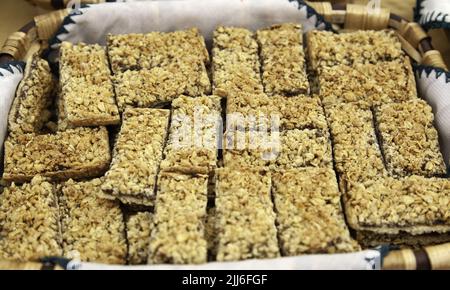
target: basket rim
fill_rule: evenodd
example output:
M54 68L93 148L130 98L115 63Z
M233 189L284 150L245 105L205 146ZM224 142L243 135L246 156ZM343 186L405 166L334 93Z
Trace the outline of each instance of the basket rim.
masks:
M413 251L409 249L390 251L389 255L384 258L386 268L390 268L401 267L399 269L405 269L406 267L412 265L405 265L401 259L406 251ZM419 43L423 54L434 50L432 43L432 37L426 32L427 37L423 38ZM26 24L16 32L26 35L32 30L37 28L36 18ZM8 53L0 52L0 65L9 63L20 60L9 54ZM389 13L389 19L399 22L411 23L415 23L393 13ZM415 267L425 269L430 268L429 260L425 259L426 260L417 259ZM335 3L330 5L333 10L343 11L347 11L347 4L343 3ZM54 11L38 16L44 18L49 17L56 12L61 12L68 11L66 8ZM428 246L427 248L413 252L412 253L416 255L421 255L429 249ZM449 247L450 243L437 246L433 247ZM65 16L60 19L59 27L61 25L66 16ZM313 6L308 3L308 6L314 9L318 14L323 15L315 10ZM32 42L39 41L36 35ZM396 27L388 26L392 29ZM50 39L45 39L42 41L47 41ZM33 264L35 268L37 264Z
M419 42L421 49L422 47L423 54L430 51L434 50L432 43L432 37L426 32L427 37L423 39ZM19 32L24 34L28 34L32 29L37 29L36 18L26 24L17 31L12 34ZM0 51L0 64L4 64L13 61L19 60L10 54ZM390 20L401 22L410 23L416 23L416 22L408 20L394 13L389 12L389 16ZM343 3L330 3L331 9L339 11L346 11L349 4ZM68 9L60 9L38 16L44 18L49 17L56 12L68 11ZM316 10L313 3L321 3L319 2L314 2L312 3L307 3L308 6L315 10L317 14L322 15L321 13ZM60 19L59 28L66 16ZM3 45L2 43L2 48L4 45L8 40L8 38ZM38 39L32 39L32 41L36 41ZM390 28L394 28L396 27L388 26ZM330 2L321 2L324 3L328 3ZM89 4L92 5L97 5L95 4ZM354 3L350 5L355 5ZM358 6L363 6L362 4ZM47 41L50 39L46 39Z

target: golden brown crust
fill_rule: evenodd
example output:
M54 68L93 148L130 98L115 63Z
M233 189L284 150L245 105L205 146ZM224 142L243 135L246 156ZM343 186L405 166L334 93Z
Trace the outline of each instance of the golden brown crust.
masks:
M252 32L247 29L221 26L214 31L213 40L213 60L212 64L213 82L214 87L213 94L222 97L226 97L232 94L243 92L258 93L263 93L263 87L260 75L260 66L258 54L258 45Z
M9 182L26 182L32 179L36 175L41 175L56 180L61 180L87 178L102 175L107 169L111 160L108 133L105 127L98 128L80 128L67 130L67 131L49 135L42 135L28 134L9 136L5 142L4 179Z
M280 94L289 96L309 92L309 84L306 72L305 56L302 43L302 27L298 24L287 24L276 25L265 29L258 30L256 34L258 43L260 48L260 57L262 61L262 76L265 92L270 95Z
M412 176L401 179L396 179L389 177L375 181L362 183L355 183L347 193L345 201L347 220L350 226L355 229L369 231L381 234L397 234L400 232L405 232L416 235L435 232L444 233L450 231L450 213L448 209L450 204L450 180L446 179L432 178L428 178L417 176Z
M332 167L332 153L330 140L328 134L316 129L311 130L309 129L301 130L295 129L279 133L275 132L250 132L232 131L225 134L224 166L237 169L241 168L264 167L269 170L280 169L287 169L307 167Z
M60 69L60 77L62 101L64 103L65 117L70 126L91 126L114 125L120 123L120 116L115 100L113 86L110 75L110 71L105 49L98 45L89 45L82 43L75 45L64 41L61 46Z
M277 231L275 225L275 215L270 193L271 183L271 175L267 172L219 169L216 172L217 181L216 186L216 206L217 218L216 222L218 233L217 261L231 261L248 259L269 258L274 258L280 255L278 246L277 235Z
M204 39L196 27L189 29L167 33L155 32L144 34L108 35L107 39L108 45L108 53L112 69L115 74L129 70L150 69L156 67L164 67L170 64L173 60L177 60L194 57L207 64L209 63L209 56Z
M97 179L86 182L75 182L70 180L63 185L62 190L61 200L63 216L62 220L63 224L63 234L64 256L71 258L78 258L82 261L112 264L125 264L127 249L125 235L125 228L122 213L118 202L111 201L100 198L102 180Z
M110 198L116 198L124 203L129 204L152 206L155 198L155 190L156 180L162 158L163 149L166 139L168 128L170 111L157 109L127 109L123 114L123 123L114 148L113 159L110 169L105 176L105 181L102 188Z
M305 169L277 172L273 178L273 190L275 208L277 215L277 226L281 249L284 255L291 256L309 253L329 253L352 252L360 249L359 245L351 238L344 217L340 202L340 196L334 171L329 168L309 168Z
M26 262L29 261L37 261L41 258L51 256L59 256L62 254L61 243L61 231L59 221L59 214L57 197L55 187L44 178L40 176L36 176L31 182L20 186L13 185L4 189L3 193L0 196L0 259L13 260Z
M126 222L128 249L127 262L132 265L137 265L146 264L148 259L150 247L149 248L150 238L153 228L153 214L146 212L139 212L129 216Z
M207 195L207 189L208 177L201 175L194 176L169 173L161 173L158 182L158 192L155 210L154 221L154 229L150 241L150 255L148 261L149 264L159 264L163 263L182 264L198 264L207 262L207 242L205 238L205 233L204 224L206 217Z
M207 174L216 168L218 151L221 111L221 99L216 96L205 96L194 98L182 96L172 102L172 114L170 132L167 144L165 150L164 158L161 164L161 170L188 173L198 173Z
M394 30L368 31L369 30L338 34L327 31L312 30L307 33L307 43L309 59L311 68L316 71L322 68L335 66L341 64L351 66L355 64L376 64L380 62L389 61L401 58L405 55L402 50L400 41Z
M345 102L353 102L364 101L372 105L378 105L393 102L403 102L417 98L415 79L410 77L413 73L408 58L404 57L395 61L372 64L363 64L357 63L352 66L342 65L323 68L318 76L320 96L324 105L330 105Z
M55 85L55 81L52 75L48 62L42 59L36 54L28 59L23 79L19 86L9 114L9 131L13 133L38 133L49 119L51 114L49 110L51 103L51 96Z
M340 176L341 190L346 190L344 184L347 182L362 182L381 178L387 175L373 125L373 118L371 110L365 104L351 103L347 103L326 107L326 111L332 138L335 163L336 170Z
M185 95L195 97L205 94L211 93L211 86L204 64L200 61L192 58L187 61L174 62L164 67L158 67L136 71L130 70L116 74L113 78L116 92L118 105L121 112L130 107L138 107L142 108L149 107L153 107L169 103L181 95Z
M403 177L409 175L423 175L428 177L445 175L446 168L442 154L439 146L438 133L433 124L434 120L434 116L431 107L423 100L418 99L400 104L386 104L376 109L375 113L377 124L377 129L381 138L381 144L385 159L387 168L390 174L399 177Z

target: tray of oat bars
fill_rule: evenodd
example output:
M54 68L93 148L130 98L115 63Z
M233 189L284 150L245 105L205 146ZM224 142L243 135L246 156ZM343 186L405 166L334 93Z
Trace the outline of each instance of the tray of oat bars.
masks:
M264 1L179 1L114 3L78 7L35 18L34 24L13 35L4 46L0 81L5 83L1 92L3 158L0 203L0 267L40 268L40 263L63 263L68 268L87 269L132 268L155 269L299 269L449 268L450 216L450 194L448 137L443 121L446 102L426 90L430 75L446 74L446 68L424 32L415 23L409 23L383 9L373 11L364 6L321 3L309 6L301 1ZM198 10L216 12L199 17ZM136 21L127 21L132 14Z

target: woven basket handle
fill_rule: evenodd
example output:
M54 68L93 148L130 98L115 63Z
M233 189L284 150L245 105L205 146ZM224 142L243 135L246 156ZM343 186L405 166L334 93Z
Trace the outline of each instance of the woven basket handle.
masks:
M431 269L436 270L450 269L450 243L427 247L423 249L414 251L410 249L405 249L391 252L384 258L383 269L390 270L406 269L409 270Z

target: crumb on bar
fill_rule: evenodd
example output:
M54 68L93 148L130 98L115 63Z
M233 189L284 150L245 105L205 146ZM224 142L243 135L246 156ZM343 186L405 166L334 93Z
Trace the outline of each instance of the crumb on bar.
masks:
M155 198L155 186L168 129L170 111L159 109L133 109L129 108L123 114L123 122L114 148L112 164L105 176L105 181L102 188L110 198L116 198L124 203L129 204L152 206Z

